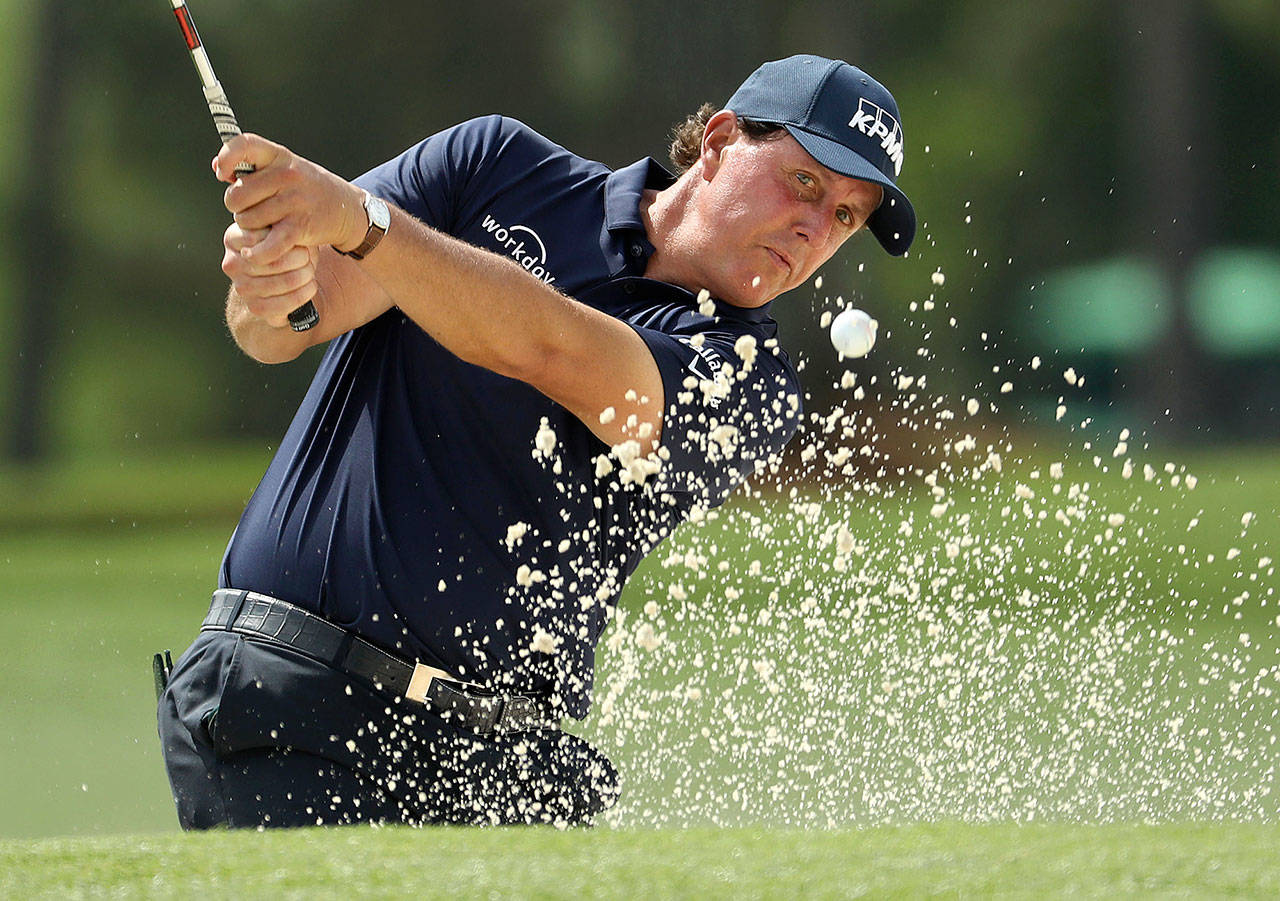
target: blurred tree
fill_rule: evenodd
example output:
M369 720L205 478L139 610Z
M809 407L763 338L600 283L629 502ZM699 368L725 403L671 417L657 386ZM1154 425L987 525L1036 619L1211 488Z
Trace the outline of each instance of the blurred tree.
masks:
M1168 326L1141 371L1138 385L1146 418L1185 438L1204 424L1208 410L1204 366L1191 325L1188 298L1188 277L1215 230L1212 182L1219 158L1215 132L1206 114L1217 98L1206 87L1215 83L1212 69L1200 46L1205 23L1200 4L1186 0L1126 0L1124 17L1125 43L1132 61L1122 90L1126 99L1121 137L1125 147L1130 178L1128 225L1134 245L1152 256L1163 271L1168 289Z
M66 168L57 164L64 137L71 73L77 55L70 26L74 10L62 3L41 3L34 32L35 49L27 99L31 117L36 124L22 143L25 158L20 163L17 176L20 185L14 205L16 256L21 263L9 315L13 368L8 384L11 396L6 406L10 413L5 426L4 445L6 456L21 463L36 459L48 451L50 371L55 358L58 315L66 282L63 262L69 250L61 209L65 201Z

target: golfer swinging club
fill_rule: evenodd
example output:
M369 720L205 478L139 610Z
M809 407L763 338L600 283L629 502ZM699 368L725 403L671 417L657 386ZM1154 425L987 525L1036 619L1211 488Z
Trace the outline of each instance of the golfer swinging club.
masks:
M264 138L245 134L226 143L212 164L235 220L224 234L228 324L240 348L258 361L278 363L329 342L313 382L226 549L213 602L197 639L177 662L159 703L159 734L181 824L187 829L353 823L588 823L618 798L618 777L608 758L560 724L587 715L592 687L594 649L629 574L694 507L712 507L788 442L801 420L801 390L794 368L778 344L769 302L800 285L864 224L891 255L905 254L915 233L915 212L896 184L904 150L897 106L885 87L852 65L807 54L761 65L718 112L708 105L679 127L672 152L678 179L650 158L616 171L574 155L514 120L493 115L437 133L351 184ZM312 301L320 320L309 332L291 330L287 314ZM246 162L257 171L240 179L233 170Z

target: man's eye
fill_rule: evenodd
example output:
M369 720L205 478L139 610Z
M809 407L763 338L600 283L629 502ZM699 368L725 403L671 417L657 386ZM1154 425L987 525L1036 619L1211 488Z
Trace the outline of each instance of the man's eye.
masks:
M837 211L837 216L842 223L847 226L852 226L854 223L854 217L847 209L841 209Z
M803 185L808 186L812 185L814 183L812 177L805 173L800 172L796 173L796 177Z

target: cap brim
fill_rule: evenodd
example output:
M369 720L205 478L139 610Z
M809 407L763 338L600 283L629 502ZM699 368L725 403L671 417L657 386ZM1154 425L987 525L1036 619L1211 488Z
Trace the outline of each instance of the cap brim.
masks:
M916 215L913 207L904 193L874 165L859 154L837 142L787 123L785 128L818 163L842 175L879 184L884 188L884 197L881 204L868 219L867 226L885 250L892 255L900 256L906 253L914 239L916 228Z

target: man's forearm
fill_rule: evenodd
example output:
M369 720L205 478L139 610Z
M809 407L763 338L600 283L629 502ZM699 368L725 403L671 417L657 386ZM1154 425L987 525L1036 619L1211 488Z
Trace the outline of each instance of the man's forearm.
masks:
M313 343L309 334L295 332L291 328L274 326L251 312L243 299L231 288L228 293L225 312L226 323L235 342L245 354L261 363L272 364L288 362L296 358Z
M529 381L535 378L534 369L552 353L565 329L572 327L574 302L530 278L517 264L431 228L398 209L392 209L393 222L385 239L360 267L382 286L398 307L451 352L466 361L511 377Z
M662 382L652 355L638 334L628 324L557 292L528 273L511 260L432 229L401 210L393 209L391 225L384 240L358 266L380 285L397 307L452 353L465 361L532 385L577 415L598 437L610 444L637 437L645 454L655 446L661 432ZM612 407L617 418L601 415Z
M536 367L547 360L574 317L572 301L531 280L519 266L428 227L397 209L387 239L359 265L359 271L376 283L401 309L450 351L466 361L527 382L536 378ZM351 260L326 250L326 258L316 271L317 293L312 299L321 315L317 331L299 333L262 315L267 305L248 301L231 288L227 298L226 322L237 344L246 354L264 364L293 361L320 336L331 337L341 305L331 304L331 296L342 291L334 271L354 266Z

